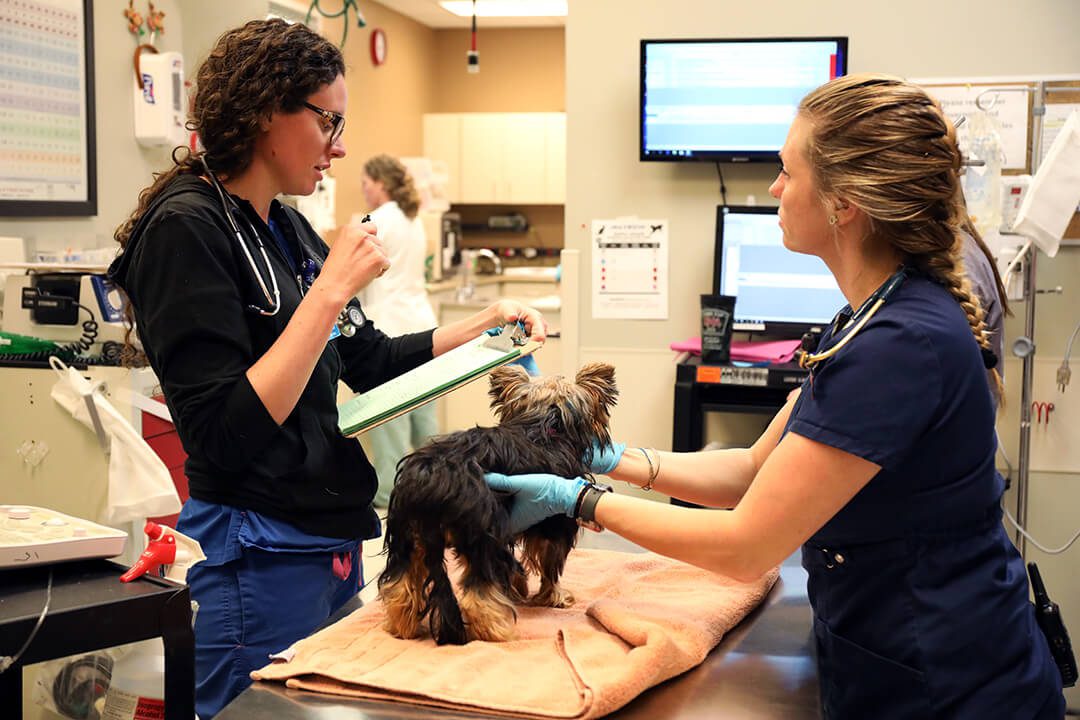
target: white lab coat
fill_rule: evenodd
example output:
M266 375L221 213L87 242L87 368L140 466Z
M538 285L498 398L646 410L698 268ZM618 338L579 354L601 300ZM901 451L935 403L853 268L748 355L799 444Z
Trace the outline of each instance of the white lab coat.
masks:
M377 235L390 261L390 267L383 276L372 281L359 295L365 314L380 329L391 336L430 329L436 326L436 319L425 289L425 259L427 252L426 236L420 220L407 218L395 201L388 201L371 213L371 219L377 228Z

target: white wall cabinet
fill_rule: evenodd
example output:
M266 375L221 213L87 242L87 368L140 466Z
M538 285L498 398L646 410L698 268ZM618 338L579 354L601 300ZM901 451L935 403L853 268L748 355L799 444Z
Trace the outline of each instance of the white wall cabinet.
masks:
M424 155L445 162L449 170L448 196L451 202L474 204L562 204L565 200L565 113L442 113L424 115Z
M440 161L446 165L448 173L446 196L450 202L458 202L460 194L461 140L461 114L424 114L422 123L423 133L423 155L433 161Z

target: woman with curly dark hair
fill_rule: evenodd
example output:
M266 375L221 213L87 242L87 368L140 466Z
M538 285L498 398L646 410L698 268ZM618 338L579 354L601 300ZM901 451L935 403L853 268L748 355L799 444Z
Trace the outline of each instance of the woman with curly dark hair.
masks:
M200 541L207 558L187 574L192 596L200 605L196 626L197 713L208 720L250 683L249 673L314 629L353 596L361 583L360 540L379 536L379 521L371 506L377 478L359 443L339 433L335 400L338 379L361 393L477 336L487 328L521 319L537 341L544 338L544 322L537 311L504 300L468 319L440 328L390 338L367 321L355 296L390 265L371 222L346 229L329 249L300 214L275 199L278 194L309 195L332 162L346 153L342 139L347 101L343 59L338 49L302 24L260 19L223 34L198 71L191 123L206 150L174 153L174 165L141 193L136 211L115 233L121 249L109 275L125 292L143 353L158 377L188 457L185 466L191 496L181 514L177 529Z

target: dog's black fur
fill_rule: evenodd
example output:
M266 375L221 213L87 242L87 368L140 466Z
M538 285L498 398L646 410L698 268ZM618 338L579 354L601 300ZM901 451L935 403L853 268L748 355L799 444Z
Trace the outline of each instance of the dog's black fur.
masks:
M578 535L577 521L565 516L550 517L515 537L508 530L510 496L492 491L482 477L486 471L513 474L543 472L570 478L588 475L588 461L594 442L609 443L608 420L617 396L612 366L593 362L581 369L572 383L560 376L531 379L519 366L500 367L491 373L491 406L501 423L494 427L478 427L441 436L400 461L388 512L385 542L388 564L379 579L379 594L387 613L386 630L397 637L420 637L425 619L430 633L438 644L462 644L473 639L500 641L514 638L514 601L563 608L574 601L557 583ZM444 553L449 547L456 551L462 567L459 604L445 566ZM529 599L526 572L539 574L541 581L538 593ZM514 546L522 543L522 564L514 556Z

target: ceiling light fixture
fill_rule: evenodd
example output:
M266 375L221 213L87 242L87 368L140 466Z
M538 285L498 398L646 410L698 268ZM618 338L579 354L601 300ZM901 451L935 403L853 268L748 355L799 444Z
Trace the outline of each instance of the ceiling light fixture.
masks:
M567 0L476 0L476 15L480 17L565 17L567 13ZM469 17L473 15L473 3L469 0L444 0L438 3L443 8L449 12L460 17Z

